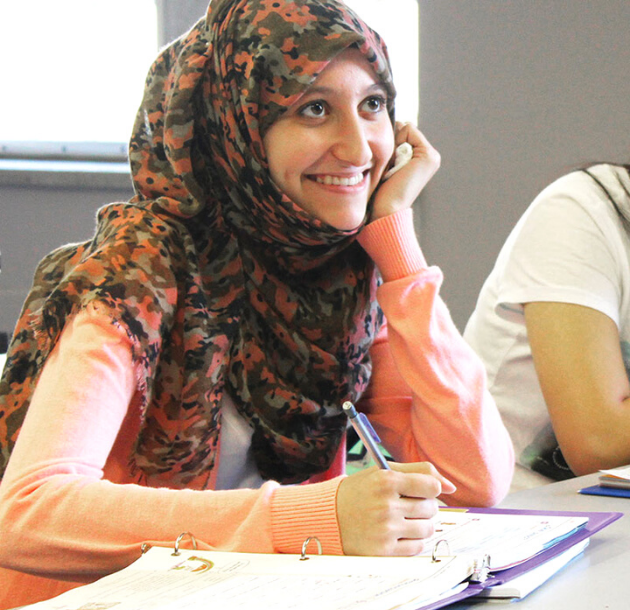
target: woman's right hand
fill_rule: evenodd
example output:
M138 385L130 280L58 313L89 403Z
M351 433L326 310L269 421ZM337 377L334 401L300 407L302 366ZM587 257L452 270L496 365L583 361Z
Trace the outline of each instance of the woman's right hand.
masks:
M441 157L439 153L417 127L409 123L400 123L396 122L395 145L397 147L404 143L410 144L412 151L412 156L410 160L390 177L379 185L375 192L371 220L375 220L408 208L412 207L420 193L440 167Z
M337 497L337 512L344 554L351 555L391 556L395 555L408 556L414 555L424 550L423 540L435 533L432 518L437 512L438 504L436 499L439 495L453 493L456 487L445 478L428 462L403 464L391 463L392 470L384 470L372 467L349 476L341 482Z

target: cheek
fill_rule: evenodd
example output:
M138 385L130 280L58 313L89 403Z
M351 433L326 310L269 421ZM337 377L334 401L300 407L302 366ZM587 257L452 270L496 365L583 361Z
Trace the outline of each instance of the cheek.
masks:
M273 172L276 164L276 158L279 152L277 146L277 142L282 141L275 137L276 128L273 125L262 138L263 146L268 165L271 172Z
M295 183L299 178L302 172L312 161L312 147L303 134L287 129L281 129L282 123L272 126L263 140L271 177L279 186L287 188L288 183Z

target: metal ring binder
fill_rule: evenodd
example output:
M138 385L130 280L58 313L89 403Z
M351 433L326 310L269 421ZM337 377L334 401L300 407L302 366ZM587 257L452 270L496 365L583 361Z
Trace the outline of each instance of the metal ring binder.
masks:
M475 559L473 568L473 572L469 580L472 582L482 583L486 581L489 575L490 571L490 564L491 560L489 554L485 554L481 561Z
M184 537L189 536L191 540L193 546L193 550L197 550L197 544L194 535L189 532L184 532L178 536L174 545L174 551L171 556L180 556L179 545Z
M307 537L303 544L301 552L300 561L304 561L309 559L306 553L309 542L314 541L316 542L318 550L318 554L321 555L322 553L322 545L317 537Z
M437 563L441 561L438 557L438 552L439 548L442 544L446 546L446 555L450 554L450 550L448 542L445 538L437 541L434 545L432 553L432 563Z

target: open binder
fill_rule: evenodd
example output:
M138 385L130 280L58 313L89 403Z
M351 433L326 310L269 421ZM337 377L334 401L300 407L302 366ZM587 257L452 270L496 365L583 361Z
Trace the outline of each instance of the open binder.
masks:
M413 557L359 557L322 555L316 537L305 539L301 554L293 555L204 551L180 549L180 542L192 534L181 534L173 548L156 547L143 549L142 557L123 570L49 600L28 606L36 610L74 610L88 608L127 610L240 609L325 610L434 610L478 594L486 588L507 582L564 553L620 517L623 513L546 512L492 509L441 509L436 522L436 533L427 552ZM468 547L466 553L456 550Z
M470 509L470 512L486 514L504 514L558 517L583 517L587 519L586 523L568 535L558 540L551 541L545 549L525 561L504 570L489 572L488 577L482 582L470 582L465 590L431 604L419 607L415 610L435 610L469 597L480 596L485 589L509 583L518 577L530 572L535 569L567 552L576 545L590 539L591 536L623 516L622 512L585 512L563 511L547 511L508 509Z

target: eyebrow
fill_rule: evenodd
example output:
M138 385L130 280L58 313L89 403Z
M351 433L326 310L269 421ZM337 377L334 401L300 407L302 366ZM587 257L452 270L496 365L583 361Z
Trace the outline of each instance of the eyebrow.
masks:
M329 87L325 87L314 85L306 90L304 94L309 96L313 94L317 95L320 94L334 94L337 90ZM377 92L387 93L386 87L381 83L375 83L366 88L365 93L370 93Z

